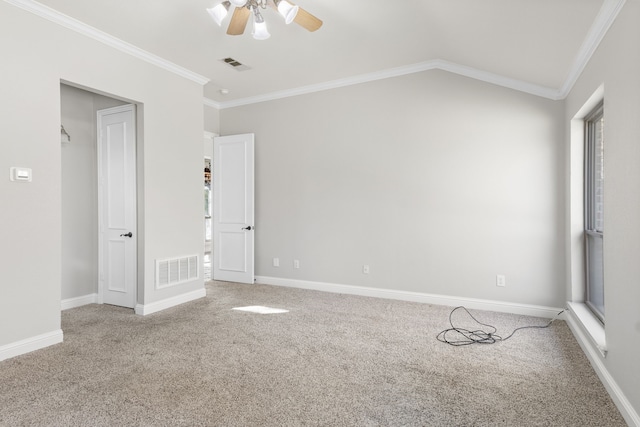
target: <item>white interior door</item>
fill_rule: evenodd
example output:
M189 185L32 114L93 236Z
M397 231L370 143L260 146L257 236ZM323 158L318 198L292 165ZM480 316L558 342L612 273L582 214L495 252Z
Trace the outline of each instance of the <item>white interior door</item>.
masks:
M136 207L136 152L135 109L132 104L98 111L98 169L100 230L99 235L99 300L104 303L133 308L136 302L137 284L137 275L136 258L137 254Z
M213 224L214 241L213 260L213 279L218 280L246 283L254 283L254 134L243 134L214 138L213 191L214 195Z

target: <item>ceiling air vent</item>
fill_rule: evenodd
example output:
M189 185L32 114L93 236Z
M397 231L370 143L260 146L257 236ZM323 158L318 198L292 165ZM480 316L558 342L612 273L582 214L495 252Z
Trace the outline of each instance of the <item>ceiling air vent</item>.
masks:
M238 71L243 71L248 70L251 68L230 57L228 57L226 58L221 59L221 61L227 64L234 69Z

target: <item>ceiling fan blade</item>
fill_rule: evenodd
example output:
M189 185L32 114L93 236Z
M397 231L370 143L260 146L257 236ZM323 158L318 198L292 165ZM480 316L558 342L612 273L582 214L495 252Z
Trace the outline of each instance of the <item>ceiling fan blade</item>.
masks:
M249 18L251 11L246 7L236 7L233 14L232 18L227 30L227 35L239 35L243 34Z
M300 7L294 21L298 24L304 28L311 32L318 30L322 25L323 21L301 8Z

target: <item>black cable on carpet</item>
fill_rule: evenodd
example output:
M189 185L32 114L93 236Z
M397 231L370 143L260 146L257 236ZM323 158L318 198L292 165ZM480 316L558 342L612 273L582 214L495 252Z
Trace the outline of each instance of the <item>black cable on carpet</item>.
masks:
M549 327L557 317L565 311L561 311L545 325L535 326L537 325L519 327L513 330L513 332L504 338L496 334L497 330L494 326L479 322L464 306L457 306L449 313L449 322L451 327L439 333L436 338L442 342L454 346L460 346L476 344L493 344L501 341L505 341L512 337L518 331L524 329L543 329ZM487 330L480 329L474 330L469 330L464 328L456 327L453 322L453 314L458 310L464 310L477 324L491 329ZM456 338L451 337L452 335Z

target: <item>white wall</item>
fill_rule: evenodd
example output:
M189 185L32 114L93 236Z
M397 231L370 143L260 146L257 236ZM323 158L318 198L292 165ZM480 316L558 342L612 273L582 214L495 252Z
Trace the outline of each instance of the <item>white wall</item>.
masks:
M204 288L202 279L180 286L157 291L154 285L154 259L193 254L202 255L202 140L203 118L201 85L126 54L3 2L0 2L0 51L3 57L0 72L0 131L4 139L0 147L0 191L3 207L0 211L0 254L3 276L0 286L0 348L60 329L61 270L61 210L60 81L65 81L138 104L143 132L139 145L138 176L142 191L139 198L140 288L138 303L148 304ZM13 165L33 168L33 182L28 184L9 182L9 169Z
M256 132L256 271L257 275L559 307L564 303L565 252L564 245L563 104L440 71L427 72L220 111L221 134ZM506 274L507 287L495 287L496 274ZM280 257L280 268L272 267L272 257ZM362 264L370 265L370 275L362 274ZM300 270L293 269L293 259L300 259Z
M637 368L640 352L640 264L638 260L640 249L640 52L638 47L640 4L637 0L628 0L621 12L566 100L566 112L567 134L570 121L599 86L604 85L605 119L605 201L604 274L606 322L605 329L608 355L600 360L635 410L636 414L640 413L640 372ZM580 287L582 278L579 274L569 280L568 291ZM581 174L580 168L574 168L573 174ZM581 194L573 194L572 198L579 198ZM569 220L577 215L567 215ZM574 253L574 258L582 255Z
M61 192L62 196L62 251L61 294L63 300L98 293L98 233L97 162L97 123L96 114L98 110L125 104L124 102L65 85L60 85L61 97L61 121L72 138L72 143L63 145L61 154L62 168Z
M220 114L218 109L205 105L204 108L204 129L205 131L218 134L220 130Z

